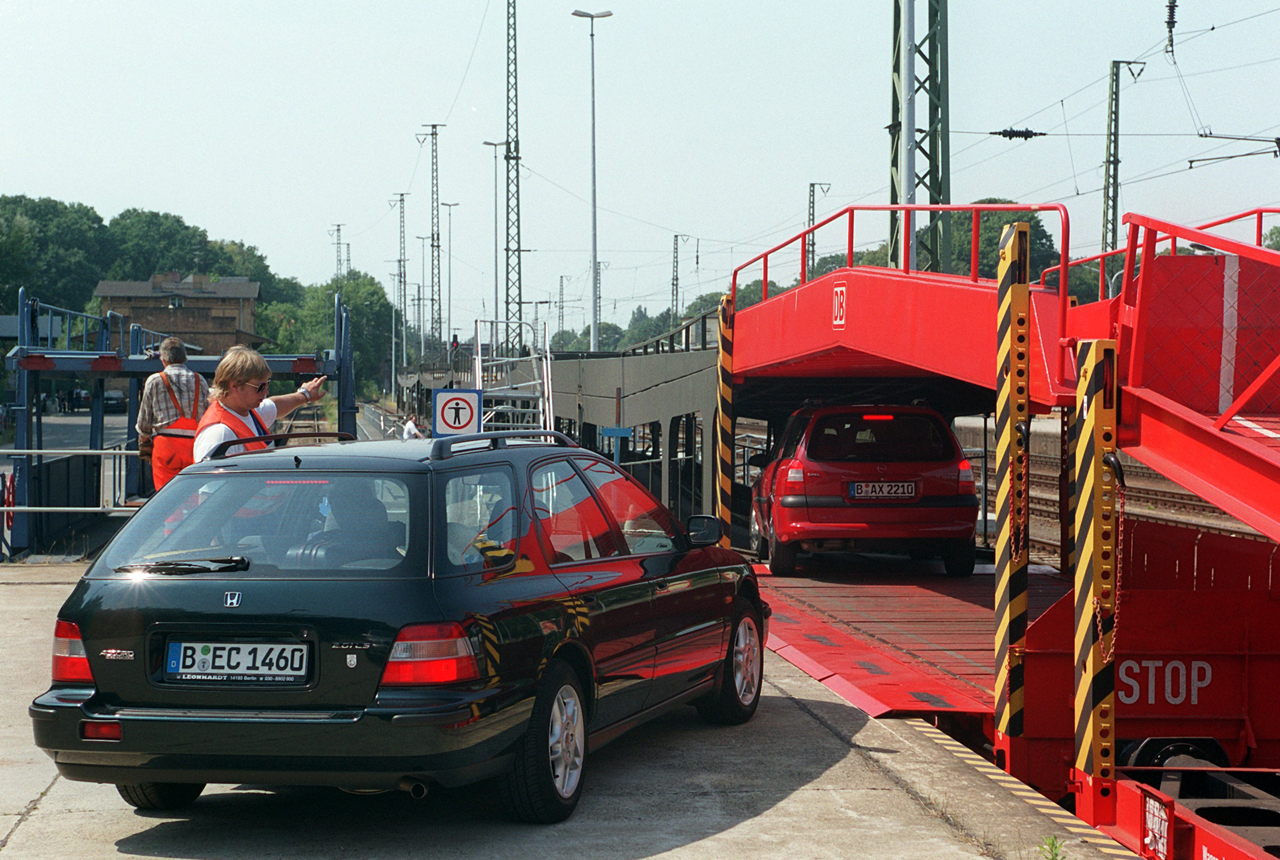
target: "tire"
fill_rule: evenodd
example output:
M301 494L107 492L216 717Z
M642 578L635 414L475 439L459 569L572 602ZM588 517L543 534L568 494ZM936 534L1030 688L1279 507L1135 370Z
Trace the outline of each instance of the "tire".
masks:
M136 784L120 784L116 786L118 793L130 805L141 810L172 810L185 808L191 805L204 790L206 784L164 783L149 782Z
M582 793L587 744L586 717L581 684L576 674L568 664L560 660L551 660L544 674L525 735L517 745L513 767L501 780L503 806L515 817L523 822L547 824L563 821L572 814Z
M766 562L769 558L769 545L760 528L758 517L753 509L750 519L750 536L751 548L756 554L758 558L762 562Z
M763 644L761 636L762 626L758 610L746 598L738 597L734 605L733 625L724 664L720 688L717 692L698 700L695 704L701 717L708 722L725 725L737 725L749 721L758 707L763 677Z
M790 577L795 575L797 549L795 544L780 543L774 538L769 541L769 556L768 560L770 571L773 575L781 577Z
M962 540L953 542L942 553L946 574L952 577L968 577L974 572L976 553L975 543L971 540Z

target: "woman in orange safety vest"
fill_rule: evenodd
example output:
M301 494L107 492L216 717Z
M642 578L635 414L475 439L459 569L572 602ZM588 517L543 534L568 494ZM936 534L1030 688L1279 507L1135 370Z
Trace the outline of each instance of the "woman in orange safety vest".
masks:
M306 382L294 393L266 398L266 393L271 377L271 371L265 359L255 350L238 344L226 351L216 370L210 393L210 404L199 422L194 448L195 462L206 460L220 444L228 440L266 435L274 421L307 404L319 401L326 393L323 387L327 377L322 376ZM235 454L267 447L267 443L258 441L230 447L227 454Z

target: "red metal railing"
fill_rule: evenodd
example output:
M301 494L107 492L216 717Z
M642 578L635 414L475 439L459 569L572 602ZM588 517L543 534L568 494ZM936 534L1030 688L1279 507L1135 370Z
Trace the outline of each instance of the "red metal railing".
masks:
M1197 229L1202 231L1250 218L1255 219L1255 246L1261 246L1263 238L1263 219L1265 215L1280 214L1280 208L1257 208L1225 217L1200 225ZM1099 300L1109 299L1106 277L1106 266L1102 264L1103 260L1126 253L1127 248L1120 248L1088 257L1072 260L1067 263L1068 273L1071 268L1089 266L1096 263L1099 277ZM1061 266L1056 266L1045 270L1041 275L1039 285L1045 287L1047 277L1054 272L1058 272L1061 281L1063 278ZM1171 243L1170 253L1177 253L1177 236L1165 235L1157 239L1157 244L1167 242Z
M1219 252L1280 269L1280 252L1261 247L1263 215L1280 213L1278 209L1256 209L1214 221L1199 228L1186 227L1135 214L1126 214L1123 221L1129 225L1124 285L1121 291L1123 304L1131 309L1133 334L1128 379L1128 386L1142 387L1149 372L1146 364L1150 301L1144 300L1155 287L1148 284L1146 276L1150 267L1142 267L1134 289L1134 261L1140 258L1153 259L1159 242L1170 241L1174 249L1179 239ZM1260 390L1280 373L1280 351L1240 394L1234 397L1229 407L1221 411L1214 423L1214 428L1220 430L1249 403ZM1205 229L1231 223L1247 218L1256 218L1255 244L1249 244L1206 232ZM1241 320L1241 324L1256 325L1276 321Z
M914 232L914 212L970 212L972 217L969 282L978 283L980 220L983 213L1055 212L1059 215L1062 238L1059 264L1048 271L1066 272L1069 262L1069 247L1070 229L1067 208L1061 204L920 205L883 205L851 206L837 212L784 242L765 251L734 269L731 282L731 305L736 310L736 294L739 273L757 263L762 263L763 300L768 298L770 256L798 243L800 250L800 286L808 282L807 261L807 239L819 229L847 217L846 266L853 268L855 212L901 212L902 248L909 248ZM1066 318L1070 298L1063 278L1058 287L1059 311L1057 342L1063 347L1054 351L1058 359L1054 373L1058 383L1064 382L1064 369L1073 363L1063 359L1064 349L1069 345L1066 338ZM900 270L907 274L912 271L910 253L904 253Z

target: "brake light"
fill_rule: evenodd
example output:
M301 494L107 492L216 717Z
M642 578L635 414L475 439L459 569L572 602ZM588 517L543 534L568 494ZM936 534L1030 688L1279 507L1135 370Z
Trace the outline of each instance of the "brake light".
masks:
M79 629L76 624L59 619L56 623L52 665L52 680L56 682L93 682L93 678Z
M382 678L382 685L395 686L444 684L480 678L479 667L469 639L461 625L456 623L410 625L401 629L392 648Z
M781 495L805 495L804 471L800 462L792 460L785 465L781 491Z
M966 495L975 494L976 490L973 470L969 459L962 459L958 465L959 470L958 485L957 492L961 495Z
M863 414L861 419L869 421L889 421L894 420L894 416L891 414Z

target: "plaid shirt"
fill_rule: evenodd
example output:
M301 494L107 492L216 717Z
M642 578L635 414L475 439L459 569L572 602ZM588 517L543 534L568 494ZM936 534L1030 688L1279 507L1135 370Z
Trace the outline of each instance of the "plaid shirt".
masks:
M140 435L151 435L180 418L159 372L148 377L142 394L136 426ZM200 387L196 414L186 416L198 420L208 405L208 385L204 378L182 364L171 364L161 372L167 375L175 395L184 413L190 412L194 385Z

